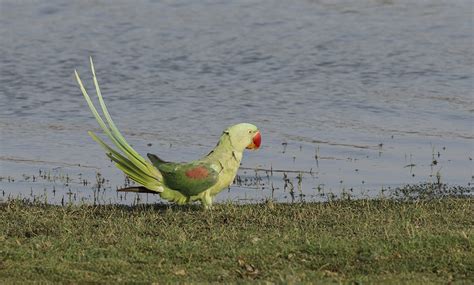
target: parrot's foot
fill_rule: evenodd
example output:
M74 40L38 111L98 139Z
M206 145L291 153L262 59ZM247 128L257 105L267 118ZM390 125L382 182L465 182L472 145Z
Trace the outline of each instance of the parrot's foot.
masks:
M211 210L212 208L212 198L209 191L207 191L203 196L201 199L201 202L205 210Z

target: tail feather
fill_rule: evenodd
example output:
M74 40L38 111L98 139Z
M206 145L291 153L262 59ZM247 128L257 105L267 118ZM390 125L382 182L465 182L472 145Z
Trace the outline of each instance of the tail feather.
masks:
M119 192L127 192L142 193L146 193L157 194L157 192L149 189L145 187L141 186L132 186L134 187L129 187L116 190Z
M162 192L164 188L162 186L162 175L151 163L147 161L130 146L118 129L112 119L108 111L100 91L99 85L96 76L92 58L90 58L90 61L94 84L101 108L106 120L106 124L92 102L81 80L77 71L75 69L75 76L83 95L87 102L90 109L96 120L106 135L119 150L118 151L109 146L100 138L92 132L88 132L91 137L97 142L107 151L107 155L114 161L116 166L120 169L133 180L141 184L149 191Z

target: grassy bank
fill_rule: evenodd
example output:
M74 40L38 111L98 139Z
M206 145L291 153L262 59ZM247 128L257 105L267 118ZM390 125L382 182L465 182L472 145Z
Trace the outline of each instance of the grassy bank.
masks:
M286 281L369 281L450 282L474 282L474 199L446 198L423 202L369 201L346 201L326 203L240 205L217 205L213 211L203 211L193 207L142 206L133 207L119 206L67 206L33 205L16 201L0 204L0 282L29 280L44 281L237 281L253 280Z

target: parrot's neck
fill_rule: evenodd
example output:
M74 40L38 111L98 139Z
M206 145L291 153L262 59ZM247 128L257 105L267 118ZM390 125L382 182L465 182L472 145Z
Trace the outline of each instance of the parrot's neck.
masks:
M239 149L236 149L232 144L230 138L228 134L223 134L225 135L222 135L218 143L214 149L207 155L207 158L211 160L216 159L220 160L223 159L231 159L236 161L237 165L239 165L242 158L242 156L243 150Z

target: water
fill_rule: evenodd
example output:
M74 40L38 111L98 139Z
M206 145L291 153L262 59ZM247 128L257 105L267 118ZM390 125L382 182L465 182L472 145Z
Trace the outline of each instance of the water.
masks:
M114 119L127 138L140 153L155 152L167 160L185 161L195 159L211 150L225 126L240 122L252 122L260 127L263 137L263 146L259 151L246 153L239 174L243 182L218 196L218 200L251 201L273 198L291 202L291 183L296 195L304 194L306 199L319 199L347 192L357 197L376 196L383 189L424 182L437 182L471 187L473 180L473 22L471 1L270 1L0 1L0 194L0 201L12 197L34 197L56 203L72 201L133 203L137 195L120 196L114 190L124 184L125 178L106 158L101 148L86 135L87 130L99 130L74 80L73 71L76 67L93 94L87 57L93 56L104 96ZM155 202L159 199L150 195L140 195L141 201ZM103 180L105 190L97 191L97 180Z

